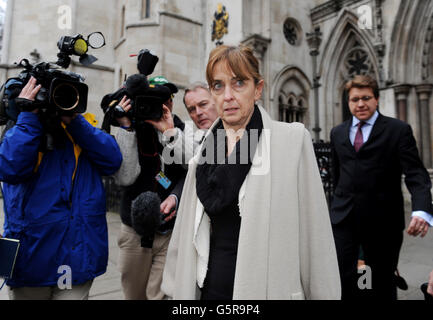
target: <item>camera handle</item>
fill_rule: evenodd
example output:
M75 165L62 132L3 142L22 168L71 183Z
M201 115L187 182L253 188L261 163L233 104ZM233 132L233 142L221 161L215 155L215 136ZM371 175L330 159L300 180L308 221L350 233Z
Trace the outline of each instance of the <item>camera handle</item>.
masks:
M56 63L58 65L66 69L68 68L71 62L71 59L69 55L65 53L61 52L60 52L57 54L58 60Z

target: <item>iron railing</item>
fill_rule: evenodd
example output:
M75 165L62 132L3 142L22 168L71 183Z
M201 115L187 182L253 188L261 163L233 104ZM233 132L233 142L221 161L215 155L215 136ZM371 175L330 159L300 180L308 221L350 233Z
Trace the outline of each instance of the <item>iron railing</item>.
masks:
M332 155L330 143L321 141L322 142L317 142L313 143L317 162L325 193L329 205L330 205L332 198L334 190L334 183L332 175Z

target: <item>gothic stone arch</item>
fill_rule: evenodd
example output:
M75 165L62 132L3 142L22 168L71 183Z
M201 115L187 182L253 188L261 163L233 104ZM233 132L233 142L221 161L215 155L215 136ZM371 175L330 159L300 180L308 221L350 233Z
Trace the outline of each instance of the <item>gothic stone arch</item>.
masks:
M321 107L325 107L327 111L326 115L325 128L326 132L330 131L332 127L340 123L349 116L348 109L344 95L344 84L355 75L360 74L368 74L379 80L378 64L376 55L373 44L373 34L367 31L360 30L357 25L358 17L352 12L346 8L340 12L339 17L335 26L331 32L325 46L324 51L319 70L319 74L322 76Z
M433 13L433 1L416 0L410 1L402 1L396 16L391 38L390 47L388 73L389 84L432 82L433 80L432 58L433 50L432 52Z
M431 125L433 121L431 95L433 91L433 1L414 0L412 1L402 1L396 16L391 38L391 44L389 56L388 79L388 84L393 85L397 108L397 115L401 120L409 122L413 126L418 145L424 165L431 168L433 164L432 159L433 139Z
M274 114L278 115L278 120L288 122L302 122L308 129L311 123L310 116L310 98L311 84L307 77L299 68L292 66L287 66L278 73L275 79L274 84L271 90L271 95L273 103L273 108Z

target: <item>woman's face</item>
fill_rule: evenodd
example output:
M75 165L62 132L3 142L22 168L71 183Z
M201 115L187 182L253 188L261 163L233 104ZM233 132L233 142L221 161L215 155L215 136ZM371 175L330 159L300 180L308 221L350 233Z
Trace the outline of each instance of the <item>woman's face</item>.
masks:
M263 80L260 80L256 86L252 77L245 80L239 79L233 72L225 61L221 61L216 64L213 71L213 76L214 80L211 86L211 92L215 101L218 114L222 120L225 129L233 129L236 131L242 128L245 128L251 118L254 108L254 104L256 100L260 99L263 86Z

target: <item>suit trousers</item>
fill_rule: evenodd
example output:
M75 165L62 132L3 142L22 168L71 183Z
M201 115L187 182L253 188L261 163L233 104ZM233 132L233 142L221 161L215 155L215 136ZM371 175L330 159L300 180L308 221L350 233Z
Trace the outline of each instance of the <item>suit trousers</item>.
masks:
M73 285L71 289L61 289L56 286L38 287L17 287L13 288L9 287L8 294L10 300L88 300L89 292L93 282L93 280L90 280L82 284L77 285Z
M333 224L333 230L336 247L342 287L342 300L367 299L397 300L397 290L394 273L398 264L399 254L403 239L403 230L397 227L391 227L388 222L377 220L379 221L364 220L354 212L351 212L344 220L337 224ZM357 270L357 264L360 248L361 246L364 253L365 264L368 266L365 270Z
M119 252L118 263L118 268L121 274L121 279L122 289L126 300L160 300L164 299L164 294L161 290L162 276L169 242L171 236L171 232L163 235L156 233L152 248L145 248L141 247L141 237L130 227L122 223L120 233L118 239Z

